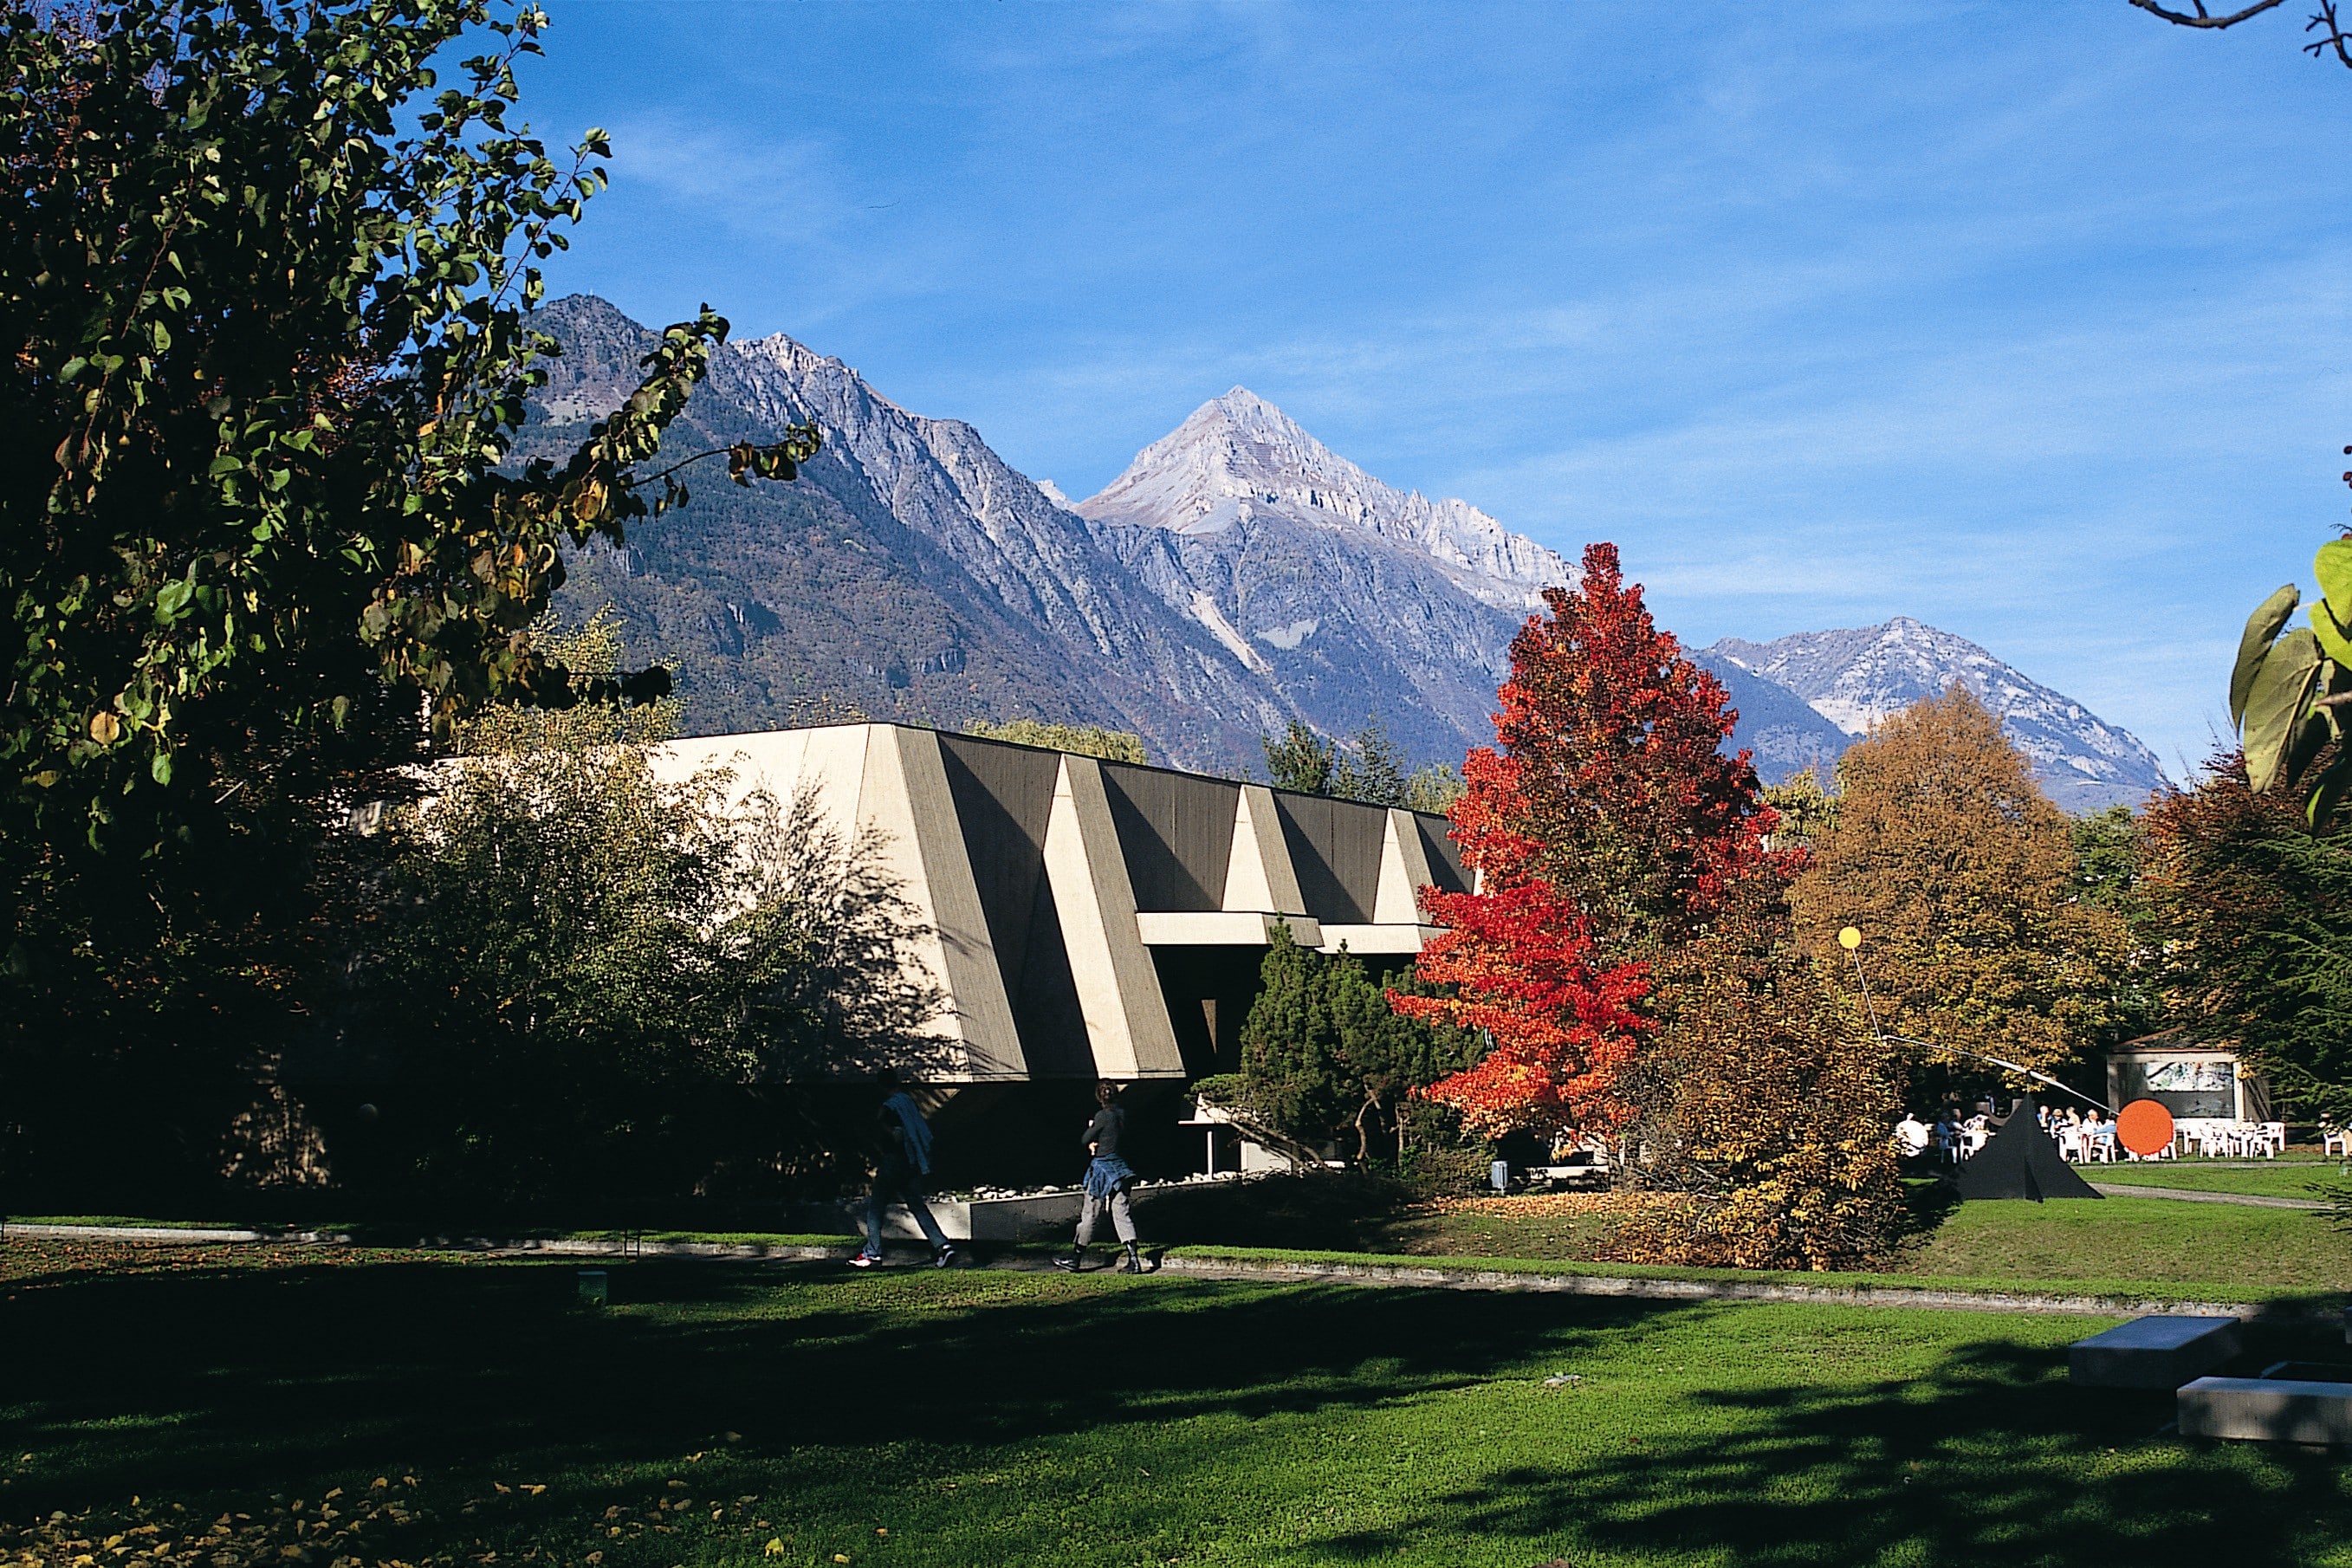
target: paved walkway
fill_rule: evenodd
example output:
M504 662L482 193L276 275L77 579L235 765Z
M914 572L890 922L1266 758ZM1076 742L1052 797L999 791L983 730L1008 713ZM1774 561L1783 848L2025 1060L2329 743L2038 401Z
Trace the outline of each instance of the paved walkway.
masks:
M1769 1279L1667 1279L1577 1272L1552 1273L1483 1268L1465 1259L1432 1260L1428 1263L1197 1257L1172 1251L1160 1257L1158 1273L1211 1279L1341 1283L1372 1287L1534 1292L1681 1301L1782 1302L2106 1317L2180 1315L2337 1322L2343 1313L2298 1302L2276 1304L1946 1289L1923 1277L1918 1286L1814 1284ZM851 1237L831 1245L423 1237L410 1246L430 1250L462 1250L512 1257L698 1258L843 1266L859 1244ZM350 1238L330 1235L9 1224L1 1228L9 1237L213 1244L268 1241L350 1246ZM1047 1253L983 1243L963 1253L961 1266L1031 1273L1051 1269ZM888 1247L888 1268L924 1268L928 1250L894 1243ZM1087 1273L1108 1272L1108 1255Z
M2119 1184L2090 1182L2094 1190L2109 1196L2158 1198L2182 1201L2304 1210L2325 1210L2333 1206L2324 1202L2256 1194L2226 1193Z

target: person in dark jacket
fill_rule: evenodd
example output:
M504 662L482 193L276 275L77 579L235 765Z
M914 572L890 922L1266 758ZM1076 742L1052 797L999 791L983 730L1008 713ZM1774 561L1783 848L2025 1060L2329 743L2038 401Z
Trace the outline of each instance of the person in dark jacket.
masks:
M1137 1273L1151 1271L1139 1253L1129 1192L1136 1175L1118 1153L1127 1116L1115 1084L1104 1079L1096 1086L1098 1109L1081 1137L1090 1159L1086 1176L1084 1203L1070 1255L1053 1259L1057 1268L1073 1272L1083 1270L1085 1252L1106 1209L1110 1215L1114 1231L1124 1250L1117 1268L1119 1272Z
M855 1268L870 1268L879 1264L882 1255L881 1226L884 1209L894 1198L904 1204L931 1246L933 1267L949 1268L957 1251L947 1239L923 1198L926 1180L931 1169L932 1134L916 1101L898 1083L897 1073L887 1068L877 1073L877 1089L883 1097L877 1114L878 1137L875 1176L867 1205L866 1246L850 1260Z

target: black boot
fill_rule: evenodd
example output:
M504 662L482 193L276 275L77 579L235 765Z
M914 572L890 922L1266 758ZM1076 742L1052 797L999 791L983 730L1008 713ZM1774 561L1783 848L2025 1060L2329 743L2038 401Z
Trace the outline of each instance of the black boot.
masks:
M1139 1252L1138 1244L1132 1240L1123 1244L1123 1254L1117 1267L1118 1272L1134 1274L1147 1271Z
M1076 1243L1066 1257L1055 1257L1052 1261L1055 1268L1073 1273L1083 1271L1086 1247Z

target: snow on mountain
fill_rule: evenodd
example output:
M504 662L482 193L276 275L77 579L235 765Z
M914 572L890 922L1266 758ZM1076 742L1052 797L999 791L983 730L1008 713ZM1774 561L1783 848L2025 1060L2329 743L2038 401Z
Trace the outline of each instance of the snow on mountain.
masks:
M1377 715L1412 756L1452 760L1493 737L1489 721L1511 637L1548 585L1573 581L1567 562L1465 503L1399 491L1328 450L1271 405L1239 388L1203 405L1099 494L1080 504L1012 468L965 423L906 411L843 363L782 335L725 346L673 433L672 447L691 451L815 422L824 447L793 486L697 485L693 505L632 526L626 548L593 547L572 558L563 613L582 617L608 602L621 613L633 657L675 660L695 732L790 723L845 702L876 717L948 724L1023 716L1131 728L1174 764L1232 773L1255 757L1257 737L1296 716L1339 736ZM1959 679L1998 711L2055 799L2075 811L2142 796L2162 781L2156 759L2137 740L1961 639L1900 618L1877 627L1717 644L1696 656L1722 678L1741 717L1731 744L1750 748L1768 783L1832 758L1872 722ZM653 334L602 300L581 295L546 306L538 320L562 341L520 457L567 450L595 414L625 399Z
M1691 657L1722 682L1738 719L1727 750L1747 749L1760 781L1771 785L1812 768L1827 778L1836 760L1852 742L1852 738L1787 688L1711 652L1698 652Z
M1464 501L1400 491L1328 448L1272 404L1242 386L1201 405L1171 433L1145 447L1123 473L1077 509L1091 519L1159 526L1191 537L1213 536L1257 517L1278 517L1310 526L1359 529L1416 549L1436 561L1459 587L1482 602L1517 615L1539 609L1543 587L1574 583L1574 570L1556 553Z
M2031 679L1974 643L1900 616L1877 626L1792 635L1762 644L1723 638L1704 650L1710 661L1725 661L1786 688L1850 736L1862 736L1873 725L1924 698L1940 695L1958 681L2000 718L2011 740L2030 758L2043 789L2063 808L2081 813L2118 802L2136 805L2165 782L2158 758L2137 738L2094 715L2083 705Z

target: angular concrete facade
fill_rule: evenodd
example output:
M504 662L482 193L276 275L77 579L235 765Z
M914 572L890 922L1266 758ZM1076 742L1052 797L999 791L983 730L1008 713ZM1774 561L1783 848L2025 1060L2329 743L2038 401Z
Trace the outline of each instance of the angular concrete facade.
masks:
M1301 944L1403 964L1434 932L1417 907L1420 888L1462 890L1468 883L1442 817L887 723L698 738L667 745L663 770L679 777L713 765L732 768L738 790L812 797L838 830L879 829L888 866L929 931L918 956L949 1004L939 1026L945 1065L923 1076L942 1084L1075 1079L1178 1079L1231 1069L1271 928L1280 921Z

